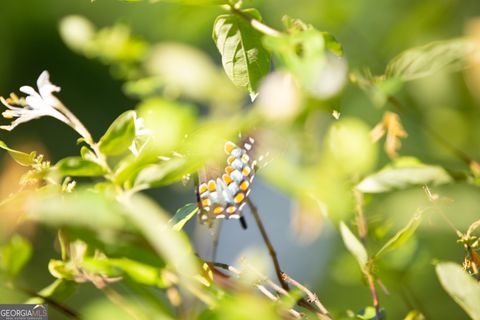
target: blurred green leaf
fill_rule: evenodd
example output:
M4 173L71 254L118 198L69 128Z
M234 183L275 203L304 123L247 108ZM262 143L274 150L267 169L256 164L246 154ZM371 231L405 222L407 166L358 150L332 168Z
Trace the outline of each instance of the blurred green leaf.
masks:
M356 259L361 269L364 273L368 273L367 267L368 259L368 255L366 250L364 246L350 230L343 221L340 224L340 229L343 241L348 250Z
M251 295L244 293L242 294L232 295L228 295L223 298L219 307L217 313L219 319L242 320L252 319L252 315L255 315L255 318L269 320L280 319L276 312L274 303L268 299L264 299L257 295Z
M412 157L403 157L398 159L378 172L364 178L356 187L357 190L366 193L379 193L392 191L398 189L402 189L414 186L431 184L436 185L448 183L452 181L452 179L446 171L440 166L428 165L422 163L418 160Z
M320 32L323 36L325 43L325 47L332 52L338 56L342 56L343 54L343 46L337 40L333 35L327 32Z
M34 164L35 164L35 162L36 152L34 151L28 154L23 152L12 149L7 146L4 142L0 140L0 148L5 150L7 151L14 161L23 166L30 166Z
M198 273L199 267L187 237L183 232L175 231L168 227L168 214L160 207L150 199L140 194L135 194L131 199L123 199L122 203L128 215L157 252L169 263L175 268L183 281L196 288L197 284L193 282L192 277ZM212 301L206 300L207 304Z
M92 161L96 161L97 158L95 154L90 148L86 146L82 146L80 150L81 158L85 160Z
M30 196L27 203L27 217L42 223L57 226L67 225L73 227L82 227L102 233L111 233L117 230L131 230L123 213L124 211L120 205L113 199L104 194L91 191L84 187L76 190L74 193L65 193L53 190L46 190L38 191Z
M115 277L122 276L124 273L134 281L148 285L158 286L163 288L168 286L168 283L163 279L159 268L133 260L125 258L120 258L116 259L112 258L105 259L85 258L82 265L88 271L101 274L110 277Z
M468 39L461 38L444 41L436 41L423 46L410 49L403 52L393 59L387 66L385 74L389 78L399 78L403 81L408 81L436 74L441 71L447 71L452 72L461 70L467 67L466 57L474 51L476 46L475 41Z
M51 299L58 302L62 301L68 298L74 294L77 288L78 284L72 281L67 281L60 279L56 279L53 283L39 291L38 294L43 297ZM27 304L42 304L46 302L45 299L38 297L33 297L24 302Z
M326 157L332 165L332 168L347 175L361 175L369 172L375 165L377 158L377 150L374 144L372 144L370 136L370 128L363 122L355 118L344 118L333 123L328 130L325 140L326 153Z
M153 0L156 2L176 3L180 4L193 5L206 5L221 4L225 4L229 1L225 0ZM140 2L145 0L121 0L119 1L130 2Z
M252 27L249 22L236 14L227 14L218 16L214 23L213 34L213 39L222 57L222 63L226 73L233 83L239 87L246 88L249 92L253 100L257 93L257 89L260 81L268 72L270 68L270 60L269 55L262 45L261 34ZM256 19L261 21L260 13L254 9L247 9L242 11L243 14L252 16Z
M187 160L182 158L174 158L163 162L159 164L154 164L148 165L143 169L139 172L135 180L134 185L137 186L157 187L170 184L181 179L185 174L192 173L189 171L184 171L185 165L187 162Z
M0 260L1 266L11 277L15 277L21 270L31 257L32 253L32 247L29 241L19 235L15 234L8 243L2 246Z
M77 272L77 266L71 263L60 260L51 259L48 265L48 269L51 275L58 279L73 281L75 279L75 275Z
M135 125L136 114L135 111L126 111L119 116L111 125L103 136L99 139L99 148L101 152L107 155L117 155L122 153L126 151L132 143L135 137L136 132Z
M89 160L84 159L81 157L68 157L59 161L55 166L59 171L62 176L83 176L87 177L100 176L106 173L103 167L97 163Z
M328 54L327 49L335 50L338 53L340 49L338 45L335 45L334 39L310 26L306 30L294 32L290 34L283 34L279 36L265 36L263 39L264 45L278 58L279 62L291 72L300 82L305 90L311 95L319 99L328 99L337 94L343 86L346 80L347 67L345 61L339 57L332 54ZM326 41L329 41L330 48L327 47Z
M185 224L198 212L198 208L196 204L190 203L179 209L177 211L172 219L170 219L169 224L172 225L172 229L177 231L182 230Z
M416 310L411 310L403 320L423 320L427 319L425 317L420 311Z
M419 225L420 225L422 216L421 213L416 213L406 226L399 231L376 253L374 257L377 258L386 253L394 250L398 248L404 244L408 240L412 237Z
M375 309L373 306L369 306L359 312L356 316L357 319L368 320L385 320L386 318L385 312L382 308L380 311L379 318L377 318Z
M473 278L458 264L451 262L446 262L437 264L436 269L437 275L443 287L454 300L457 304L461 306L466 313L474 320L480 320L480 284Z
M160 155L170 157L172 152L179 148L180 143L184 141L186 135L193 131L195 127L197 109L194 105L172 101L160 98L152 98L144 101L138 105L137 110L138 116L144 119L144 127L151 132L151 136L142 151L140 157L148 157L157 161Z

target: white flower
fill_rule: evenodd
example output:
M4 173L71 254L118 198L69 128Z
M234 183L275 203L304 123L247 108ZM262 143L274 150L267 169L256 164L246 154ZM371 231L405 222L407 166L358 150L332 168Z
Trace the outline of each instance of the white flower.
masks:
M146 144L148 138L152 133L153 132L149 129L145 128L144 123L144 119L140 117L139 118L135 112L135 117L134 121L135 125L135 137L130 146L129 149L135 157L137 156Z
M61 103L53 94L53 92L60 92L60 87L53 85L49 79L49 74L47 71L43 71L37 80L37 84L38 92L33 88L29 86L21 86L20 91L26 94L25 103L21 103L21 100L17 99L5 99L0 96L0 100L8 109L2 113L3 117L7 119L17 118L9 125L0 127L2 129L10 131L20 124L38 118L45 116L50 116L70 125L70 122L64 114L56 109Z

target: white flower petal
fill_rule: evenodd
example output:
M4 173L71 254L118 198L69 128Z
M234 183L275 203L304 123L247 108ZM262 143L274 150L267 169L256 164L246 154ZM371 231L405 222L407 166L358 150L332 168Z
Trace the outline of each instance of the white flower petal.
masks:
M52 107L44 101L40 96L27 96L25 99L28 106L32 108L33 109L39 110L44 109L48 109Z
M49 78L50 77L48 71L44 70L40 75L37 80L37 88L39 89L45 86L46 85L51 85Z
M19 90L24 93L32 96L40 96L35 90L35 89L30 86L21 86Z

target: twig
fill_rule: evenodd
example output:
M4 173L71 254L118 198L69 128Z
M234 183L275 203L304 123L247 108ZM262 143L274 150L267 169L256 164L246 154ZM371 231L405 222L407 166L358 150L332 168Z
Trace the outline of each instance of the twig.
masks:
M52 299L48 297L46 297L36 292L30 290L26 288L20 287L11 283L7 283L5 286L9 288L17 290L22 292L32 297L38 298L46 302L50 305L51 305L67 316L72 319L80 319L80 317L77 312L64 305L63 304Z
M366 220L363 209L364 203L363 193L359 191L355 188L353 191L356 204L356 208L357 218L356 220L359 237L364 245L366 244L366 240L368 232L368 228Z
M258 226L263 239L267 247L273 263L277 277L279 281L282 288L287 291L289 290L288 284L284 281L282 277L282 273L278 259L275 251L271 242L270 241L262 222L258 213L257 209L248 197L247 202L249 206L251 212L254 217L256 222Z
M365 216L363 208L364 202L363 194L360 192L354 189L354 195L356 203L357 223L357 228L358 234L363 244L365 244L368 234L368 227L367 220ZM380 320L380 308L378 296L377 291L375 285L374 279L371 273L367 269L366 275L368 284L371 294L375 311L375 320Z
M329 320L330 319L328 310L325 308L318 298L318 296L306 287L286 274L287 273L283 273L283 279L287 282L303 291L307 295L308 299L307 301L311 303L314 303L315 305L322 314L322 315L327 316Z
M266 35L277 37L283 34L279 31L267 25L256 19L247 13L236 8L235 6L231 5L224 5L225 9L235 14L249 22L252 27L258 31Z
M241 275L241 271L232 266L222 263L213 262L209 262L208 264L230 271L238 277ZM279 298L273 294L264 286L259 283L255 284L255 285L260 292L273 301L278 302ZM262 280L266 282L275 289L280 289L281 293L288 296L288 292L283 289L277 285L267 277L263 275L255 269L251 268L262 278ZM291 307L288 311L290 315L299 320L302 316L300 313L292 308Z
M247 198L247 202L258 226L261 234L266 245L273 262L276 274L282 288L284 290L288 292L290 289L288 285L285 281L281 269L276 253L272 244L270 241L265 229L261 220L257 209L249 198ZM319 318L324 319L331 319L327 315L320 311L315 308L303 299L298 301L298 305L303 307L311 311L316 313ZM324 318L327 316L329 318Z
M372 295L373 305L375 309L375 320L381 320L380 311L380 306L378 296L373 277L370 273L371 272L367 272L366 275L371 294Z

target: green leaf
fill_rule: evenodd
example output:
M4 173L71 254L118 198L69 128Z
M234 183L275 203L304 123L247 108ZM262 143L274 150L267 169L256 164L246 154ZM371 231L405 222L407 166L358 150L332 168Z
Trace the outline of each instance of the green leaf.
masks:
M177 211L175 215L171 220L170 218L169 224L172 225L172 229L177 231L182 230L185 224L198 212L198 208L196 204L190 203L179 209Z
M100 176L106 173L106 172L102 166L95 162L78 157L68 157L59 161L55 166L56 169L58 169L62 176Z
M135 125L135 121L136 115L135 111L126 111L119 116L110 126L104 135L100 138L99 143L99 148L101 152L107 155L117 155L122 153L126 151L132 143L135 137L136 132Z
M110 277L117 277L126 274L130 278L136 282L148 285L152 285L162 287L166 287L166 283L163 279L159 268L133 260L125 258L114 259L105 259L85 258L81 265L87 270L94 273L98 273Z
M454 300L457 304L461 306L468 315L474 320L480 320L480 284L476 281L458 264L451 262L446 262L444 263L439 263L436 267L437 275L443 287Z
M278 59L300 82L305 90L314 97L321 99L329 98L333 95L337 94L344 84L346 80L347 67L344 61L338 57L327 54L329 50L337 53L341 53L341 46L336 42L334 38L310 26L305 30L296 32L289 34L283 34L279 36L265 36L263 40L265 47L271 50ZM330 90L325 89L331 86Z
M459 38L450 40L433 42L423 46L410 49L403 52L393 59L387 66L385 74L389 78L399 78L403 81L409 81L435 74L440 71L447 71L452 72L461 70L467 67L466 57L475 50L476 45L473 40Z
M343 46L337 40L333 35L327 32L320 32L323 36L326 48L338 56L342 56L343 54Z
M32 247L29 241L22 237L18 235L14 235L10 240L10 242L1 247L1 258L0 260L2 268L12 277L15 277L21 270L31 257L32 253Z
M363 273L367 273L368 272L367 268L368 258L367 252L364 246L350 230L343 221L340 224L340 229L343 241L348 250L356 259Z
M34 151L28 154L23 152L12 149L7 146L4 142L0 140L0 148L6 150L14 161L23 166L30 166L34 164L35 164L35 162L36 152Z
M262 45L261 34L254 29L246 20L236 14L227 14L218 16L214 23L213 34L213 39L222 57L222 62L225 72L234 84L239 87L246 88L249 92L253 100L257 93L257 89L260 81L269 71L270 67L270 61L269 54ZM246 9L241 13L252 16L257 20L261 20L260 13L254 9Z
M403 320L423 320L427 319L425 317L420 311L416 310L413 310L409 312Z
M48 265L48 269L51 275L58 279L63 279L73 281L75 277L76 270L76 266L74 264L60 260L57 260L54 259L50 260Z
M368 320L382 320L386 319L385 312L382 308L380 311L380 313L378 319L377 317L375 308L373 306L369 306L359 312L356 316L357 319Z
M411 157L404 157L396 160L391 164L387 166L383 169L363 179L356 187L357 190L366 193L379 193L392 191L398 189L402 189L414 186L431 184L434 185L438 185L448 183L452 181L452 179L446 171L441 167L432 165L427 165L422 163L416 159Z
M421 213L416 213L406 226L399 231L375 254L375 259L386 253L394 250L398 248L404 244L407 240L411 238L420 224L422 216Z
M78 285L72 281L66 281L61 279L57 279L51 284L37 293L41 296L59 302L64 300L68 298L75 293ZM44 299L37 297L28 299L25 303L28 304L42 304L46 302Z
M176 3L180 4L189 5L193 5L197 6L204 5L225 4L227 2L224 0L156 0L156 2ZM145 0L121 0L119 1L130 2L141 2Z
M175 158L164 162L160 164L152 164L147 166L139 172L135 180L134 186L140 186L157 187L169 184L178 180L182 178L182 176L191 172L186 172L180 169L183 169L186 163L186 160L182 158ZM179 170L181 172L178 174Z
M66 193L48 190L38 191L31 195L28 200L27 207L27 217L34 220L48 225L59 226L66 225L72 227L81 227L111 235L114 230L131 230L131 226L127 222L124 216L122 207L113 199L101 193L91 191L84 188L79 188L73 193Z
M170 265L176 269L178 275L182 278L181 281L185 281L191 285L196 286L192 281L194 275L198 274L199 266L192 252L189 240L183 232L173 230L168 226L167 213L153 201L146 197L137 193L129 199L125 199L122 203L128 216L142 233L152 246Z

